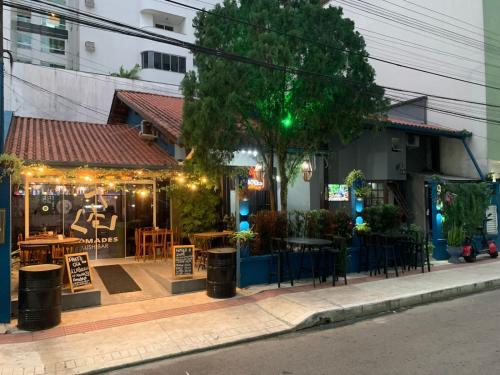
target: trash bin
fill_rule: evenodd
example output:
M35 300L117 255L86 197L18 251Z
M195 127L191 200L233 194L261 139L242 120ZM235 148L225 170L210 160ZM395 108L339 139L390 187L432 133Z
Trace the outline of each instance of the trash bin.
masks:
M208 250L207 265L207 296L215 298L229 298L236 295L236 249L232 248L221 248Z
M60 265L48 264L42 264L23 267L19 269L18 314L18 327L21 329L31 331L47 329L55 326L59 324L61 320L61 301L62 279L62 268Z

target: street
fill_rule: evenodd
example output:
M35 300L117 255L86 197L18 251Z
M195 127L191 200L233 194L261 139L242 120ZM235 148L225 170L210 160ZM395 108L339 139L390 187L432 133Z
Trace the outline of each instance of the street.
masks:
M170 360L166 360L114 372L122 374L170 374L174 375L245 374L368 374L373 375L406 374L467 375L476 373L483 375L500 373L500 326L498 322L500 315L500 290L424 306L339 327L322 327L270 339Z

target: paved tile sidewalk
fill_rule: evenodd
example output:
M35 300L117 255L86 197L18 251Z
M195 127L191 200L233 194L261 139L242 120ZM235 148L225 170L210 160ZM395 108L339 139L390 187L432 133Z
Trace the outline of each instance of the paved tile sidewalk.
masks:
M98 308L100 320L88 321L94 314L89 310L62 314L64 324L51 330L32 333L23 332L0 335L0 374L70 374L83 373L148 360L193 352L290 331L328 321L336 322L467 293L500 286L500 261L485 260L476 264L453 267L436 272L367 282L366 278L355 279L347 286L333 288L325 284L315 290L310 285L298 287L267 290L257 294L221 301L210 300L200 295L195 305L188 305L189 298L185 296L179 297L180 307L174 307L174 300L142 302L126 309L122 306Z

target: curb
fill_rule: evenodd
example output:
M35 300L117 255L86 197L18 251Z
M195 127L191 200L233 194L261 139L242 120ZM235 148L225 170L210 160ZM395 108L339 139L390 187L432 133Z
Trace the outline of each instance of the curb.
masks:
M315 313L310 316L297 325L288 329L268 334L238 340L173 354L161 355L157 357L145 359L124 364L84 372L81 374L100 374L155 362L170 359L226 348L246 343L267 339L326 324L339 323L344 326L378 315L413 307L475 294L500 288L500 278L466 285L458 286L424 293L409 295L404 297L366 304L363 304L342 309L336 309Z
M316 313L307 318L297 325L293 330L297 331L314 327L319 325L337 323L351 324L361 319L365 319L375 315L386 313L398 310L436 302L460 297L500 288L500 279L495 279L482 282L454 287L423 293L411 295L395 299L391 299L374 303L354 306L347 308L324 311Z

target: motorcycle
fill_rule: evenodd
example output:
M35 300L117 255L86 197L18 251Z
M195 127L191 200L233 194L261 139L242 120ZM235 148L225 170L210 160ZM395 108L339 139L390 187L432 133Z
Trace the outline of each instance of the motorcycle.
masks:
M462 255L466 262L470 263L475 261L478 254L489 254L491 258L498 258L498 250L496 245L494 241L487 238L485 227L487 222L492 220L489 214L483 221L483 225L478 228L481 236L481 249L477 249L473 241L471 236L467 236L462 247Z

